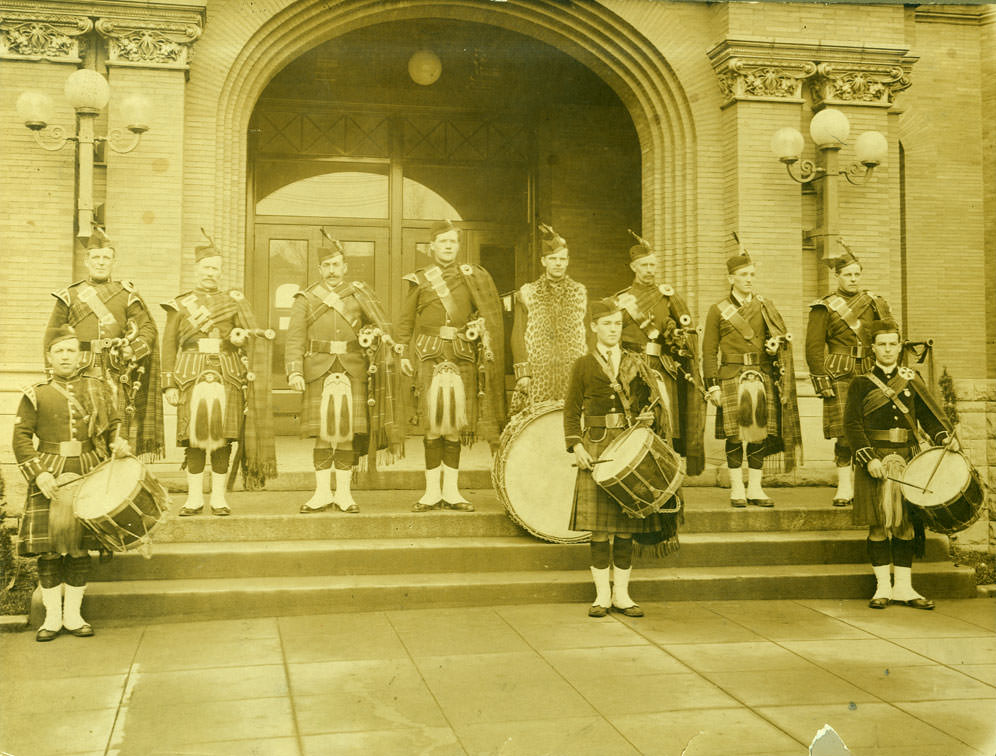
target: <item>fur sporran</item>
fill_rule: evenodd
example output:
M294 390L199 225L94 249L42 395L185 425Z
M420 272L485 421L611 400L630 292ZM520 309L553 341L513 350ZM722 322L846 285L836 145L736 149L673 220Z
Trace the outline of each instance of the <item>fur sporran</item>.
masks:
M225 409L226 403L225 390L220 373L210 370L199 375L191 392L190 413L189 446L211 452L225 445L226 441L224 433L225 423Z
M83 482L83 478L75 473L62 473L56 480L59 487L50 502L49 513L49 538L54 552L60 554L79 555L82 532L82 523L75 517L74 506L75 497Z
M738 423L741 440L752 445L764 441L767 436L768 412L765 385L761 375L757 372L752 370L742 373L738 387Z
M466 399L463 382L458 367L453 362L443 361L434 366L433 373L429 388L428 407L429 430L432 435L442 436L456 434L462 431L467 425Z
M321 439L328 442L334 447L353 440L353 405L351 383L348 375L337 371L327 376L324 381L320 407L320 418L319 435Z
M879 501L882 523L887 532L891 532L900 527L904 519L904 502L902 488L902 484L896 481L901 481L907 464L898 454L889 454L882 459L885 477L880 481L879 490Z

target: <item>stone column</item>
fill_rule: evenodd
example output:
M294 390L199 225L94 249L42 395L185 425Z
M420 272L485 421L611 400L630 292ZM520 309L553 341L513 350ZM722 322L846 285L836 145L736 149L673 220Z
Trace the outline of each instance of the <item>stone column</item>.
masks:
M958 434L963 450L978 471L983 487L989 487L979 521L951 538L959 547L996 554L996 497L993 493L996 489L996 380L955 380L954 384L959 422Z

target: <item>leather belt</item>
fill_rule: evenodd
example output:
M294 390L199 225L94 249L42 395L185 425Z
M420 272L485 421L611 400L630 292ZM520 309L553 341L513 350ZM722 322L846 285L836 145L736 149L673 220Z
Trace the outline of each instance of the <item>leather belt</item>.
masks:
M184 347L182 352L195 352L203 354L219 354L224 351L229 351L231 348L230 343L219 338L199 338L195 347Z
M861 359L865 357L867 353L866 347L860 345L858 346L847 347L835 346L829 348L829 353L833 355L847 355L857 359Z
M93 451L94 447L91 441L87 440L74 440L58 442L51 442L39 440L38 445L38 451L42 453L58 455L64 457L80 457L83 453Z
M80 351L88 351L96 353L102 352L109 349L113 346L116 339L106 338L88 341L80 341Z
M354 341L342 341L336 340L330 341L313 339L309 341L309 352L313 354L319 353L321 354L340 355L349 352L360 352L361 350L358 343Z
M620 413L612 413L601 416L585 416L585 425L590 428L594 427L603 428L621 428L625 427L625 416Z
M658 357L662 356L662 347L660 343L653 341L649 341L643 344L627 342L622 343L622 347L628 351L635 352Z
M442 339L451 341L456 339L459 333L460 329L454 326L441 326L437 327L419 327L420 334L431 336L436 336Z
M868 430L867 437L872 441L877 441L895 443L909 443L911 433L909 429L903 428L893 428L886 430Z
M721 355L723 364L732 364L750 366L757 366L762 364L764 360L764 355L759 352L753 352L733 354L722 352Z

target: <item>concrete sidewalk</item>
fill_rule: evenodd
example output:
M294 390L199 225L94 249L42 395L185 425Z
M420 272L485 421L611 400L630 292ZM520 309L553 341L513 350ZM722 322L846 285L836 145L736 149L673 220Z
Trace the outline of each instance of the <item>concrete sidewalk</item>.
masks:
M584 605L542 605L400 611L166 624L101 624L89 640L65 635L48 644L36 644L32 633L0 635L0 751L17 756L57 754L209 754L279 756L294 754L657 754L693 756L802 756L824 722L833 725L855 756L994 756L996 741L996 602L977 599L941 601L933 613L898 607L873 612L861 601L746 601L645 604L646 618L587 619Z

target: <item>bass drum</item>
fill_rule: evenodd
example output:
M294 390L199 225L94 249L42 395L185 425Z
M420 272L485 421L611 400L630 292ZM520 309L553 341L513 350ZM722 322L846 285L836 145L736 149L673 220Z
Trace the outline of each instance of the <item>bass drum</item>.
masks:
M555 543L581 543L590 539L590 532L569 529L577 470L574 466L574 455L565 451L563 423L563 400L536 403L513 417L502 433L492 468L492 479L495 491L511 519L534 536Z

